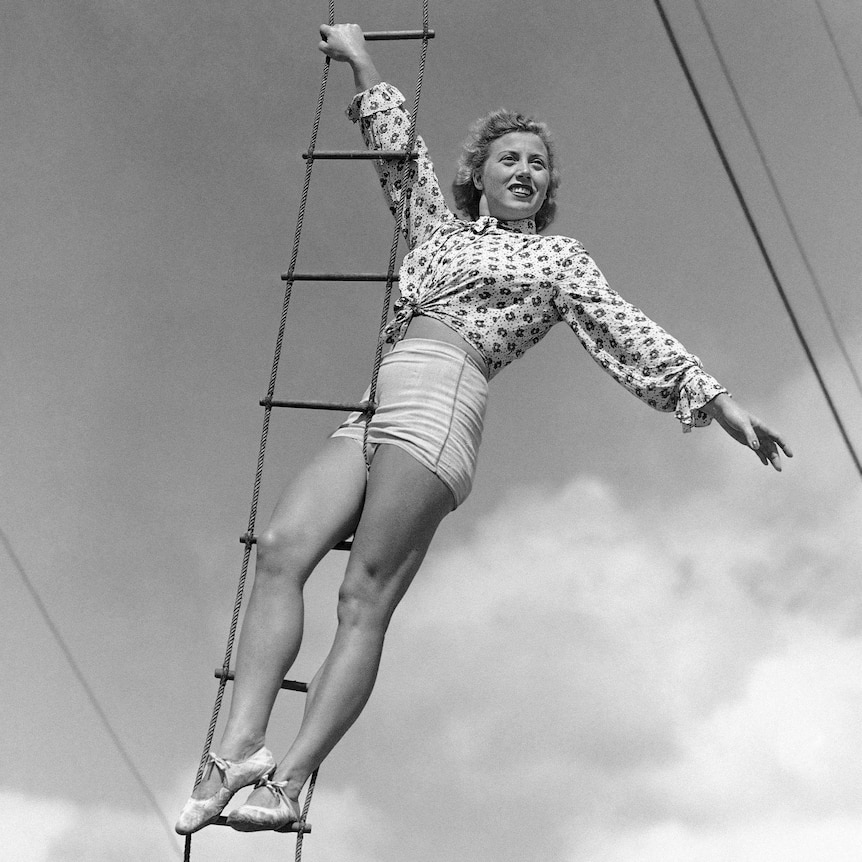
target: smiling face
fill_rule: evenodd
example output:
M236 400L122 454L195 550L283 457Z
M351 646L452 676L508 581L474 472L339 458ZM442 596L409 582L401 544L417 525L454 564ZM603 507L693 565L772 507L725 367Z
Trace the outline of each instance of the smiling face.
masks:
M491 142L485 162L473 175L473 183L482 193L479 215L490 215L500 220L511 221L535 216L545 200L550 180L548 152L543 141L538 135L528 132L510 132Z

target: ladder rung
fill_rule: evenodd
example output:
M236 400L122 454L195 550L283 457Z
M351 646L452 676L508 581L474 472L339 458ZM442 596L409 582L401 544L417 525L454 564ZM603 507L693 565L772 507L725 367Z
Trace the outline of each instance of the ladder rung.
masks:
M281 684L281 689L303 692L307 692L308 688L306 683L298 681L285 679ZM235 676L235 671L229 670L226 675L222 667L215 668L214 676L218 679L234 680Z
M435 37L435 31L430 29L426 31L420 30L386 31L370 31L363 34L366 41L402 40L415 39L421 39L426 36L430 39Z
M303 159L363 159L372 160L376 159L387 160L396 160L406 158L414 159L418 158L418 153L404 150L377 150L371 151L363 149L359 150L316 150L310 155L307 151L302 153Z
M283 281L329 281L338 282L342 281L347 282L386 282L389 278L387 274L363 273L346 274L332 273L294 273L291 277L289 273L285 273L281 277ZM392 281L397 282L400 276L395 272L392 276Z
M333 546L332 550L350 551L352 547L352 541L340 541ZM246 533L241 535L239 539L240 543L252 545L257 543L257 538Z
M341 411L352 412L368 412L369 408L368 402L354 403L356 402L338 402L303 400L271 400L267 398L263 398L259 402L261 406L269 407L299 408L304 409Z
M285 833L310 833L312 830L311 824L306 822L301 824L297 822L293 822L287 826L273 831ZM226 816L220 815L208 825L224 826L228 825Z

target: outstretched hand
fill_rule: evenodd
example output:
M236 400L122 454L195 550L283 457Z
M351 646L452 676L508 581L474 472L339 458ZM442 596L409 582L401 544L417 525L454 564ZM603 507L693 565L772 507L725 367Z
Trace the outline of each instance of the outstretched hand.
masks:
M726 394L720 394L702 408L706 412L713 417L728 434L740 443L753 450L763 464L772 466L776 471L781 471L781 451L789 458L794 456L791 449L779 435Z

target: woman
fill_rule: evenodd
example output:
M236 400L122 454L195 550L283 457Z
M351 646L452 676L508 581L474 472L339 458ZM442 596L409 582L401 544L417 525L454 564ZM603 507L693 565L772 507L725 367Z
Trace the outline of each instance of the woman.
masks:
M228 824L245 831L282 828L299 818L299 794L306 780L356 719L372 691L389 618L415 576L439 522L469 494L479 445L488 379L540 340L554 323L566 320L596 361L637 397L659 410L674 410L685 430L714 420L767 464L781 470L779 449L792 456L782 439L735 402L684 347L609 289L598 269L576 240L536 234L552 220L557 179L550 140L544 125L501 110L479 122L465 148L453 188L457 203L471 220L460 220L447 209L422 140L403 186L409 189L405 218L408 252L401 267L399 300L386 338L396 344L381 365L377 409L369 426L367 466L362 445L365 416L352 414L284 493L257 544L256 575L239 643L232 701L218 756L210 753L208 768L180 817L176 831L187 834L213 821L239 787L257 784L245 805L230 813ZM302 589L313 568L335 543L353 534L354 540L338 602L338 628L331 651L311 683L298 736L279 765L264 746L265 731L278 689L299 650L303 623ZM358 25L321 26L321 52L352 67L358 93L347 114L359 124L371 149L404 149L410 124L399 92L379 78ZM392 208L402 194L396 168L386 161L376 163Z

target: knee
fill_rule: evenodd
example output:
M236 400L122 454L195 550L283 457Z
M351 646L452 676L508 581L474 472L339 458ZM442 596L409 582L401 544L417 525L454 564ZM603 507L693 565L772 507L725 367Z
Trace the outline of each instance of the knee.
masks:
M303 539L301 531L282 528L278 529L269 528L257 537L256 550L256 572L279 575L291 572L303 567L303 560L311 555L309 548L310 542Z
M341 624L355 626L385 627L393 608L393 601L379 567L367 562L351 561L339 591L338 602L338 619Z

